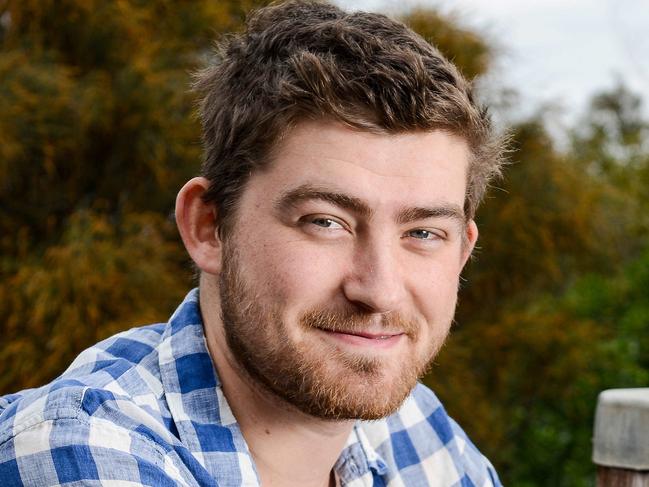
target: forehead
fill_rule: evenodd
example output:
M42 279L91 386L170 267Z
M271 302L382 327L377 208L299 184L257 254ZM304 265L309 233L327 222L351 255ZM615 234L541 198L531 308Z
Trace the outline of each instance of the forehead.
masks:
M277 194L305 184L326 187L361 198L374 207L390 204L403 206L435 203L441 201L462 205L465 196L469 154L467 143L461 138L440 130L413 132L398 134L380 134L354 130L334 122L308 122L299 125L288 133L275 149L269 166L266 170L254 173L249 182L248 188L253 192L261 191L271 198Z

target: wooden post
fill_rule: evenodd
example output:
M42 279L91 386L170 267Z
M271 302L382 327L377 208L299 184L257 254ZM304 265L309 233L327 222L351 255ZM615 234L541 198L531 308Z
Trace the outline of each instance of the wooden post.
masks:
M597 487L649 487L649 388L638 388L636 389L614 389L603 391L599 396L597 406L594 431L593 461L597 466Z

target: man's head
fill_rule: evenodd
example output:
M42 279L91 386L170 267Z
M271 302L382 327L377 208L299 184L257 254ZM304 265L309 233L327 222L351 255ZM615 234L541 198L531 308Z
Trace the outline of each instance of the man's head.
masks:
M329 419L380 418L397 409L443 343L454 315L459 275L478 237L473 214L490 178L499 172L499 146L484 111L475 106L468 83L436 50L404 26L381 15L361 13L348 14L326 4L295 2L262 9L250 18L246 32L231 38L223 45L220 63L199 75L197 87L203 93L202 114L206 152L203 176L190 181L179 193L176 217L185 245L201 272L201 303L205 315L218 308L217 319L206 321L208 341L224 352L246 380L307 414Z
M471 151L465 206L466 217L472 218L490 179L499 173L501 161L501 142L494 134L486 110L476 104L469 84L452 64L443 57L438 50L404 25L382 15L362 12L347 13L332 5L299 1L279 4L258 11L250 16L244 33L227 38L220 48L217 62L197 75L195 87L202 94L201 117L204 131L205 157L202 173L212 184L203 198L219 207L220 231L224 234L229 229L241 192L251 174L268 164L276 147L295 125L304 120L333 120L355 129L391 134L442 129L466 139Z

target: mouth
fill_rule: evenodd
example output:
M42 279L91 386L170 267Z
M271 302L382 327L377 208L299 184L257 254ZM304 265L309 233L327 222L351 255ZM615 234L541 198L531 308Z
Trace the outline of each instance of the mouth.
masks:
M375 333L364 331L347 331L337 330L335 331L318 328L318 330L322 332L327 336L337 342L356 347L362 347L374 349L387 349L396 346L406 334L402 332L383 332Z

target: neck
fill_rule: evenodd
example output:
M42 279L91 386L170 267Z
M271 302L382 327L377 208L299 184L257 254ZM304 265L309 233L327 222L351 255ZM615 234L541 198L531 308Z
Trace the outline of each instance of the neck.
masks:
M333 484L332 470L351 432L353 421L335 421L319 419L303 413L252 381L235 360L227 347L220 319L218 303L212 302L218 293L206 289L200 294L201 308L209 352L218 371L224 394L246 441L256 466L263 487L276 486L327 487Z

